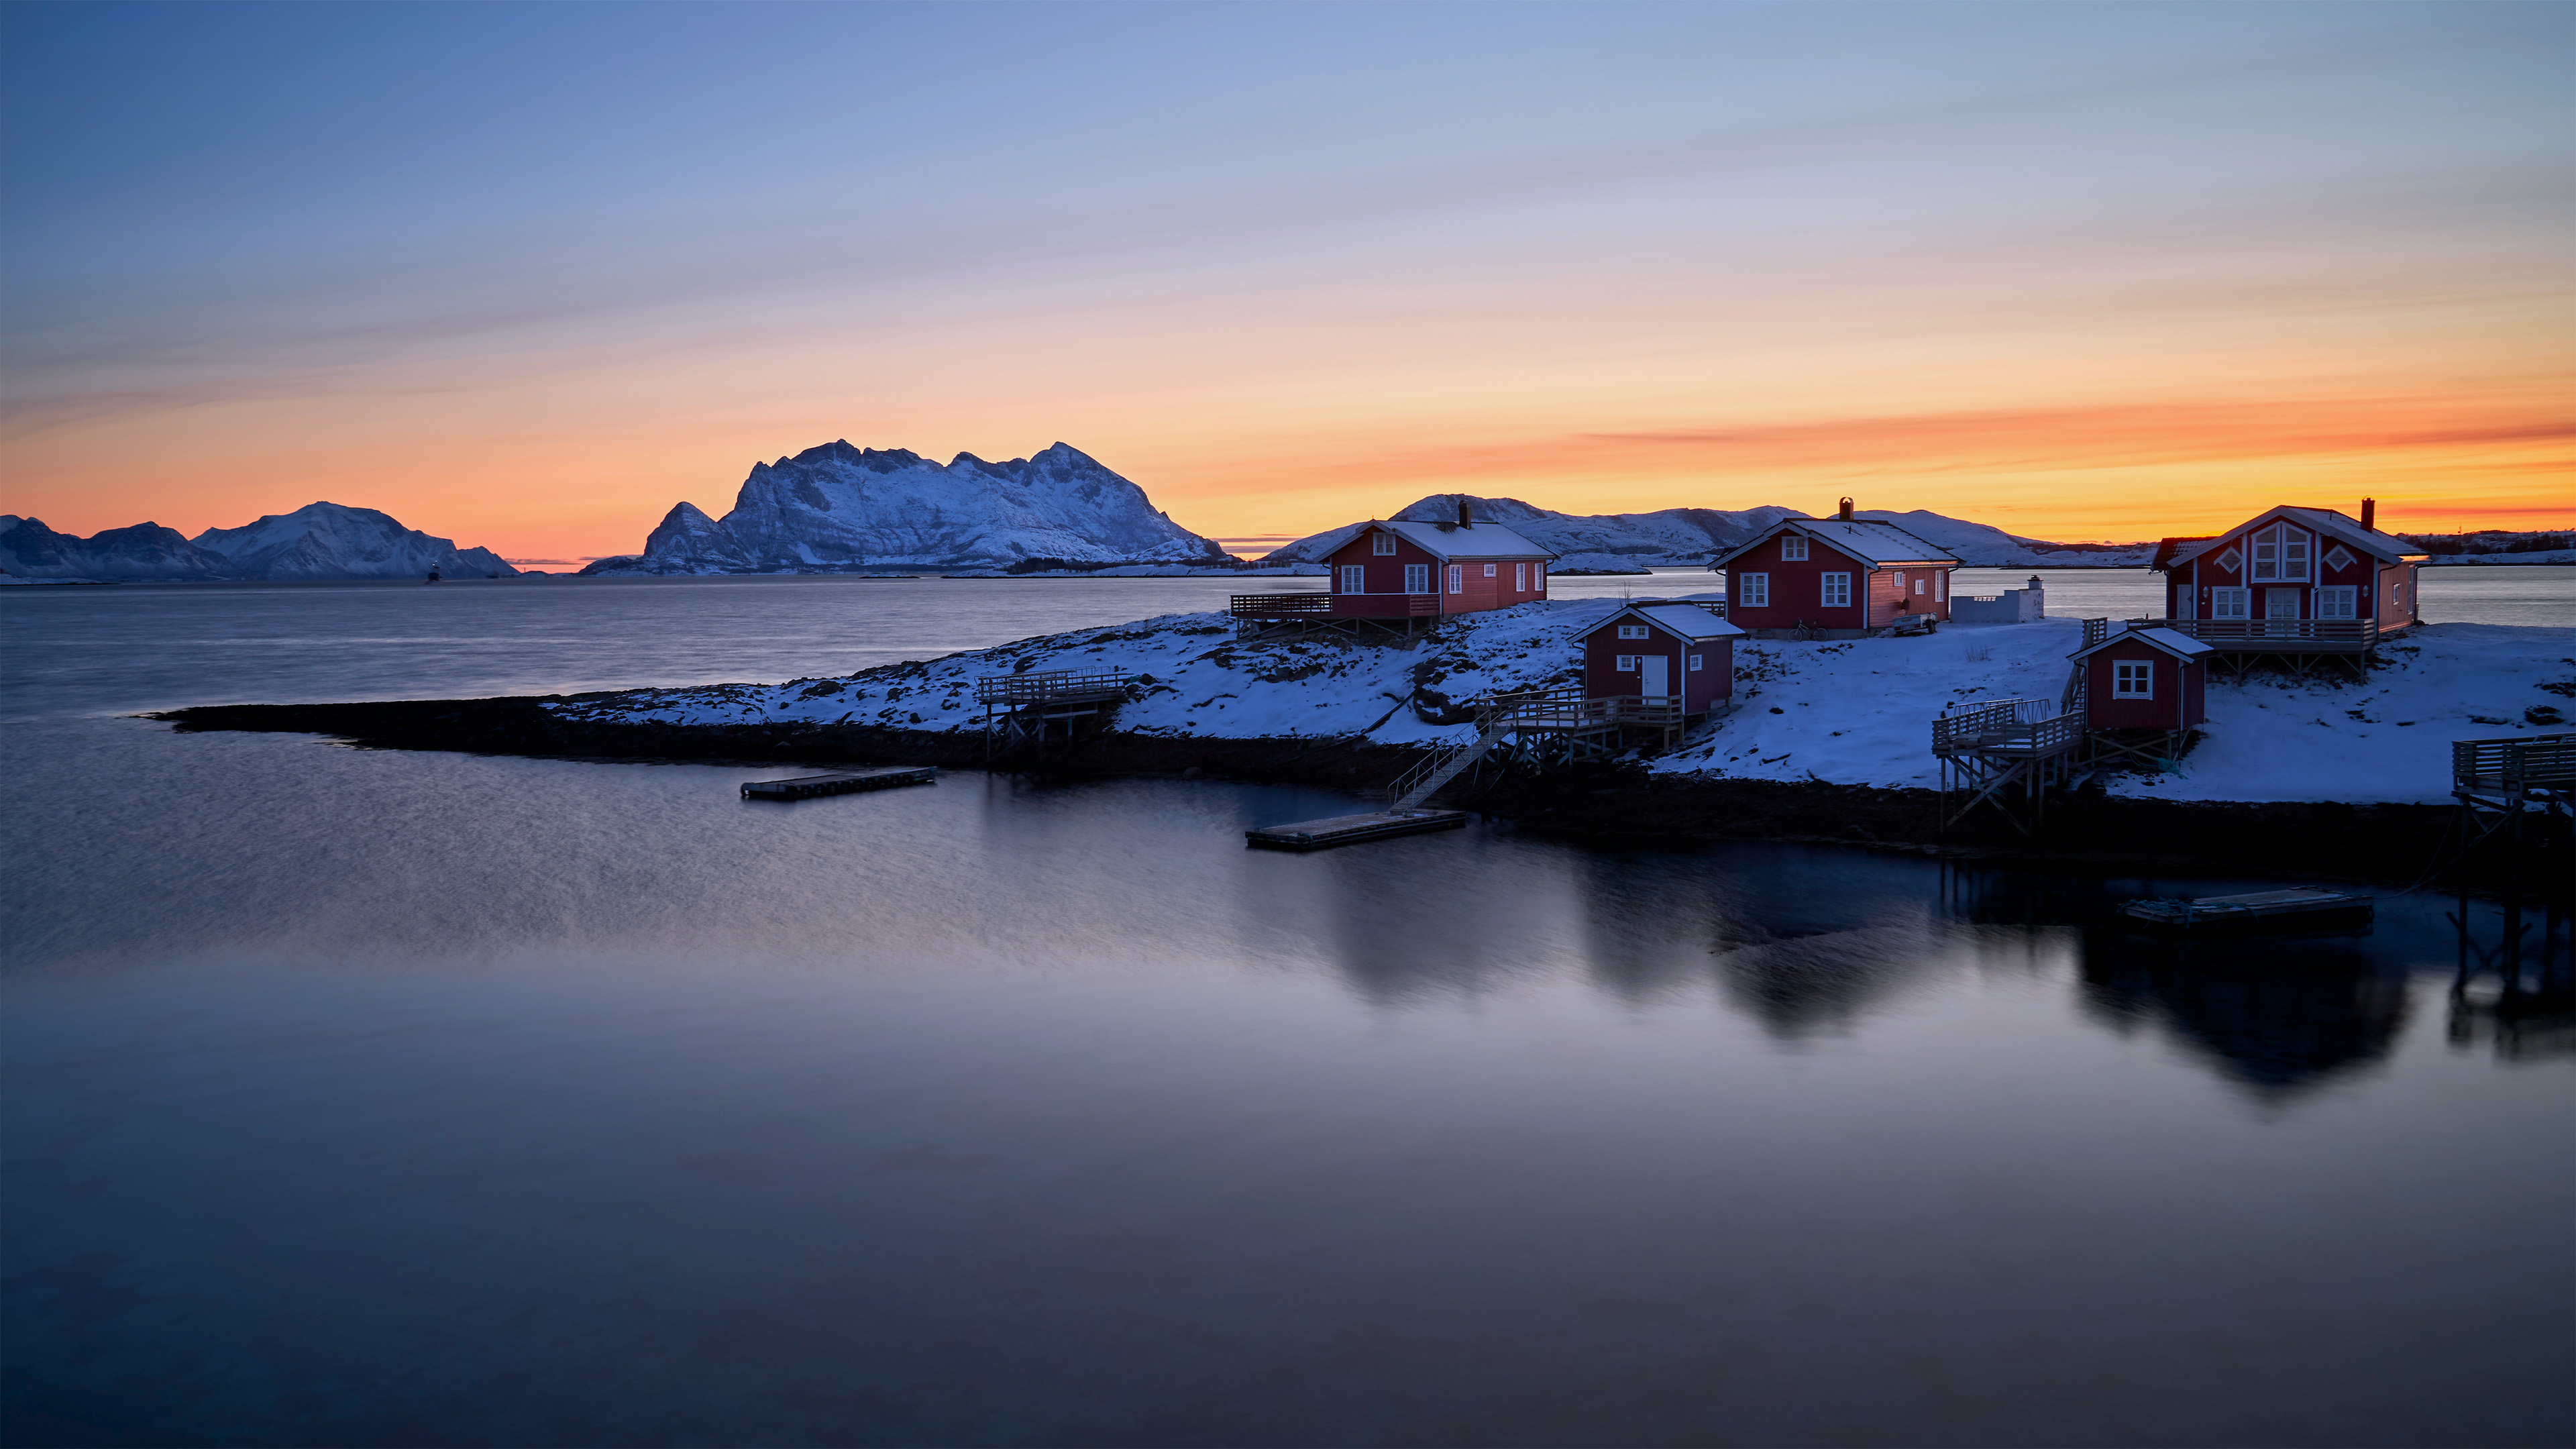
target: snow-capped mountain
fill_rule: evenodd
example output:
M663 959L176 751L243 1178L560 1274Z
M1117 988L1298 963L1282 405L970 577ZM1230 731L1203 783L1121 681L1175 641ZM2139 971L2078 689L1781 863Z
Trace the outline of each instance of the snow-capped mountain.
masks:
M230 576L228 561L197 548L178 532L151 522L103 531L88 538L58 533L36 519L0 514L0 571L24 578L53 579L211 580Z
M209 529L193 540L153 523L103 531L86 539L57 533L36 520L0 514L0 570L24 577L141 581L176 580L418 579L435 567L446 578L514 577L518 571L484 548L460 549L450 540L411 530L380 511L318 502L288 514L267 516L237 529Z
M518 571L485 548L458 549L453 541L409 529L382 511L317 502L287 514L266 516L240 528L207 530L192 541L199 548L229 560L234 577L273 580L423 578L433 569L448 577L514 577Z
M1581 516L1541 509L1517 499L1466 498L1474 520L1503 523L1560 555L1556 569L1628 569L1701 563L1784 517L1813 517L1802 510L1771 505L1740 511L1680 508L1633 514ZM1924 511L1856 510L1855 518L1893 523L1977 566L2018 567L2144 566L2153 555L2152 545L2121 547L2061 545L2021 538L1988 526ZM1290 543L1264 557L1264 564L1319 561L1346 539L1355 523ZM1454 518L1459 495L1433 495L1396 512L1394 519L1438 521Z
M837 441L751 468L731 511L720 520L685 502L675 506L652 532L642 555L600 560L583 573L827 572L879 567L993 567L1037 557L1079 563L1224 561L1219 545L1182 528L1153 507L1142 488L1061 442L1029 458L992 463L963 452L944 466L906 450L863 449Z

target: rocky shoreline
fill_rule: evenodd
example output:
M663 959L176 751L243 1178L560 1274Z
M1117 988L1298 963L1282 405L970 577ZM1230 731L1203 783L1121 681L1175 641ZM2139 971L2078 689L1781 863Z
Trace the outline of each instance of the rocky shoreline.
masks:
M2182 802L2080 795L2056 807L2038 838L2023 838L1997 815L1941 830L1934 791L1811 782L1654 776L1634 767L1601 764L1538 776L1463 777L1438 800L1555 834L1626 841L1742 839L1833 843L1871 849L2101 868L2307 876L2402 886L2415 883L2444 851L2455 813L2444 805ZM737 764L746 768L918 764L1080 777L1199 775L1376 792L1420 757L1416 750L1344 739L1221 739L1106 733L1030 757L988 760L981 735L792 721L713 725L568 718L551 707L609 695L328 704L204 706L149 715L186 731L289 732L333 736L359 746L595 760ZM2499 859L2480 863L2479 885L2501 886ZM2553 870L2533 851L2525 863Z

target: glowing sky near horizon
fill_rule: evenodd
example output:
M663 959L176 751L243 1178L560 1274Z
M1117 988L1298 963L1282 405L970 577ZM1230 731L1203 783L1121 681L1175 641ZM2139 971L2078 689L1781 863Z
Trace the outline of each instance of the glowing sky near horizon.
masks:
M151 519L192 533L329 498L524 559L628 552L677 499L723 514L750 463L828 441L1005 459L1065 440L1137 481L1182 525L1224 539L1301 534L1459 489L1579 512L1748 506L1929 508L2045 538L2135 539L2224 525L2270 503L2379 500L2390 527L2563 526L2574 518L2576 8L2564 4L1932 5L1662 6L0 6L0 507L78 533Z

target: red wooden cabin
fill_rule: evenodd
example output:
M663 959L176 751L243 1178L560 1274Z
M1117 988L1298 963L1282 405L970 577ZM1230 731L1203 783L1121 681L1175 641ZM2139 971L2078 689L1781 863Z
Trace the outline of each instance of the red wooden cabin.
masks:
M2313 634L2328 639L2340 632L2374 636L2417 623L2416 569L2427 555L2410 541L2375 531L2375 500L2364 499L2358 521L2331 509L2277 506L2230 530L2209 537L2164 539L2152 567L2167 574L2167 619L2179 622L2322 621L2364 626L2356 630L2245 630L2253 636Z
M1547 597L1546 565L1558 556L1503 524L1473 521L1462 498L1455 522L1372 521L1354 526L1325 555L1331 581L1327 592L1232 596L1230 611L1242 627L1266 629L1280 623L1376 625L1407 631L1451 615L1510 607Z
M2169 629L2154 627L2121 629L2069 656L2084 670L2085 727L2098 730L2150 729L2182 732L2197 726L2205 720L2206 660L2217 652L2213 646Z
M1850 499L1843 499L1839 516L1832 519L1784 519L1713 561L1710 568L1726 572L1728 583L1727 617L1748 632L1769 636L1802 629L1822 637L1857 637L1922 618L1937 622L1949 618L1949 573L1961 564L1957 557L1890 523L1853 519Z
M1707 607L1689 603L1641 602L1624 608L1583 635L1586 696L1595 699L1636 696L1650 699L1680 697L1683 716L1699 716L1732 697L1733 641L1745 632Z

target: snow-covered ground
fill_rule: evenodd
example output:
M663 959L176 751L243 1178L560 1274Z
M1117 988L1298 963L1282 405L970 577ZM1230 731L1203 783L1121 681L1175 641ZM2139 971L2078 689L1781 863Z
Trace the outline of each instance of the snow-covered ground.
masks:
M981 729L976 680L1030 670L1122 670L1145 678L1143 697L1121 709L1116 726L1127 733L1206 738L1351 738L1404 746L1470 738L1464 702L1497 691L1578 682L1577 638L1622 605L1616 599L1547 602L1471 616L1446 626L1438 640L1409 650L1311 641L1240 645L1224 614L1180 614L1051 636L833 679L636 692L557 707L573 718L715 725L804 721L946 731ZM2175 775L2114 777L2112 792L2176 800L2447 801L2450 740L2541 732L2553 714L2576 714L2576 629L2450 624L2422 627L2382 647L2387 662L2362 682L2212 684L2205 736ZM1930 720L1951 705L2008 698L2060 699L2082 626L2069 618L2021 625L1949 626L1932 636L1828 642L1738 641L1736 708L1649 765L1657 773L1907 787L1936 784Z

